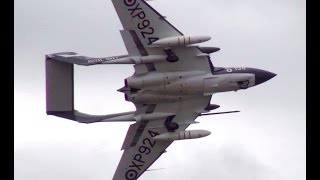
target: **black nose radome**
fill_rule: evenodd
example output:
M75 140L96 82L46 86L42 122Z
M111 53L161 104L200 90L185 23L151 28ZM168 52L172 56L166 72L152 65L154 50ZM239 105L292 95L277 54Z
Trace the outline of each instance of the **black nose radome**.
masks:
M276 76L277 75L271 72L265 71L266 70L255 69L255 73L254 71L255 77L255 85L257 85L265 82Z

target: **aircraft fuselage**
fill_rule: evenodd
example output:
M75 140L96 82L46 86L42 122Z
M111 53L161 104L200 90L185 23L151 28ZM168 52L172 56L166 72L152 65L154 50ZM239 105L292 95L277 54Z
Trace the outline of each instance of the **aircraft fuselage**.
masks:
M204 71L191 71L185 72L181 71L171 72L152 72L141 75L134 75L125 79L125 87L118 90L125 93L126 100L129 101L138 103L147 104L158 102L172 102L181 101L196 96L211 95L215 93L231 91L236 91L240 89L246 89L262 83L274 77L276 74L267 71L254 68L238 67L227 68L215 67L214 72L209 74Z

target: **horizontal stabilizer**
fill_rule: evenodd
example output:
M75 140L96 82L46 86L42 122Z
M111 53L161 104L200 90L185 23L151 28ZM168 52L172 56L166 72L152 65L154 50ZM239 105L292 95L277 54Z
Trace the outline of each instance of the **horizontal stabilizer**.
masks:
M46 59L45 66L46 64L46 108L47 112L50 111L73 111L74 107L74 92L73 88L74 82L74 69L73 64L57 61L53 61L50 59Z

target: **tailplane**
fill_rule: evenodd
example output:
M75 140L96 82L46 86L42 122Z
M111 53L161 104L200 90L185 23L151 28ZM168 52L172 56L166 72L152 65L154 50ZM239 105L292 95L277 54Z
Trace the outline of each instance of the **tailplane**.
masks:
M45 65L46 67L46 112L48 115L52 115L76 121L82 123L105 122L118 122L135 121L133 117L135 111L114 114L104 115L91 115L82 113L74 109L74 64L71 62L65 62L54 58L54 56L46 55Z

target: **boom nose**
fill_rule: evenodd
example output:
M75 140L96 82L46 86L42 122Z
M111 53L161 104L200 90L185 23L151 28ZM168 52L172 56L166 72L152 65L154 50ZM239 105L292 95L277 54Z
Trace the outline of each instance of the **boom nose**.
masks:
M274 74L274 73L263 70L256 70L255 75L255 85L257 85L265 82L276 76L276 74Z

